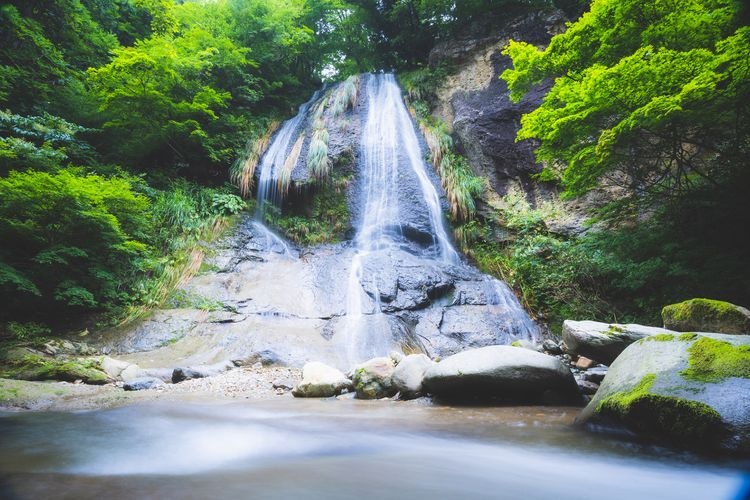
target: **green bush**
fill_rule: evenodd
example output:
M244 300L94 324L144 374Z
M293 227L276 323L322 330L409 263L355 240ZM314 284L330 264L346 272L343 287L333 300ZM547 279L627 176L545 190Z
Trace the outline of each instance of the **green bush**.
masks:
M108 307L126 299L128 283L132 283L134 270L138 270L149 248L143 241L151 223L148 198L134 192L129 179L84 175L76 169L65 169L54 174L32 171L21 173L12 171L7 178L0 179L0 240L13 243L0 246L0 296L5 314L16 316L32 310L37 315L49 315L66 307L76 310L94 310Z

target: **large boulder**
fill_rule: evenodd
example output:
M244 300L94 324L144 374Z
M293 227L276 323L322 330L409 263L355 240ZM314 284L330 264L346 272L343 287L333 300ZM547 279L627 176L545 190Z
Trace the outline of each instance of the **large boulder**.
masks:
M563 340L568 352L574 355L579 355L587 357L607 365L611 364L626 347L638 340L653 335L674 334L674 331L653 327L634 324L611 324L592 321L579 321L565 320L562 328Z
M293 389L292 394L296 397L331 397L352 390L352 382L340 371L323 363L317 362L311 362L304 365L302 375L302 381Z
M702 298L698 298L667 306L662 309L662 317L665 327L682 332L706 331L729 334L750 334L750 310L727 302Z
M737 336L707 333L684 333L673 335L654 336L640 340L628 347L611 366L596 395L578 418L579 423L586 424L622 426L638 434L691 447L727 449L750 452L750 336Z
M395 361L390 357L377 357L369 360L359 365L354 369L352 382L356 391L357 398L362 399L376 399L393 396L398 391L393 384L392 377L395 370Z
M423 354L413 354L406 357L398 363L393 373L392 378L393 385L400 395L401 399L408 399L420 396L422 392L422 383L425 373L434 363L430 358Z
M569 369L557 358L531 350L508 346L489 346L462 352L444 359L427 370L423 382L425 390L439 398L450 400L499 400L517 402L563 403L580 401L580 396L575 379Z

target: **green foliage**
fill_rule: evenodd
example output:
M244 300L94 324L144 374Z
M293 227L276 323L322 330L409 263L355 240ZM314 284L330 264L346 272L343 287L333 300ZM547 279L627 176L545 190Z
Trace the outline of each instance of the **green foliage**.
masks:
M743 168L748 151L748 97L750 93L750 28L738 26L739 3L732 0L703 0L644 2L637 0L594 0L590 10L563 33L555 36L544 51L523 42L511 42L504 52L513 59L514 67L502 73L514 99L518 99L534 85L548 78L555 78L555 83L540 107L523 117L518 139L536 138L541 141L536 157L558 171L567 195L580 195L614 172L622 173L619 183L627 182L636 194L647 194L659 200L665 196L681 196L703 182L721 182Z
M689 349L688 368L680 374L687 379L711 383L720 381L730 377L750 378L750 345L735 346L728 342L722 341L707 337L701 337L692 344Z
M71 123L61 118L47 114L40 116L22 116L0 111L0 175L6 175L11 170L22 170L31 169L49 171L58 170L67 160L79 164L94 164L96 154L90 145L76 136L81 133L90 132L87 128Z
M83 176L74 170L67 169L54 174L32 171L24 173L13 172L6 178L0 179L0 240L14 243L0 248L0 293L9 313L17 315L26 308L43 306L54 309L65 307L88 309L106 307L123 299L125 285L133 280L129 273L149 250L143 242L149 223L147 212L149 202L144 196L134 193L129 180L118 178L107 179L96 175Z
M280 229L286 237L302 245L313 245L341 241L351 226L349 207L347 201L346 190L351 178L347 177L335 178L313 188L311 200L306 206L289 207L288 212L272 220Z
M6 330L14 340L21 341L38 341L43 339L51 334L51 329L45 325L37 322L27 322L23 323L15 322L8 322L6 326Z

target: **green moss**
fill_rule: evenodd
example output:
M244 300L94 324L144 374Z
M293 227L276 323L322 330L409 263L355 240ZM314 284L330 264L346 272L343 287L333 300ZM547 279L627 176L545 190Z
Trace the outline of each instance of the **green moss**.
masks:
M684 378L705 382L717 382L729 377L750 378L750 345L734 346L728 342L716 340L708 337L703 337L693 343L689 350L688 368L680 373Z
M19 359L7 360L4 366L0 370L0 378L18 379L34 381L49 380L56 380L72 382L80 380L88 384L106 384L109 380L107 375L101 368L100 360L94 359L64 359L50 358L36 354L29 354Z
M510 345L514 347L523 347L522 343L520 341L516 340L517 341L513 341Z
M725 431L720 414L711 407L703 403L686 399L649 393L656 379L655 374L648 374L638 384L629 391L612 395L601 401L596 412L604 416L614 417L624 424L640 432L658 435L663 438L700 440L715 437Z
M702 298L698 298L667 306L662 309L662 317L665 327L681 331L714 331L720 333L746 333L750 331L750 319L734 305L727 302Z
M675 339L674 335L670 334L659 334L651 336L645 338L644 340L650 342L667 342L672 341Z
M164 304L166 308L182 309L184 308L199 309L205 311L212 312L225 310L229 310L226 304L216 299L211 298L192 291L181 289L175 289L169 296Z
M608 330L601 333L612 335L620 333L624 333L627 331L621 326L616 324L613 324L609 325Z
M682 334L678 337L680 341L690 341L695 340L698 336L697 334L692 332L687 332L689 333L684 333Z

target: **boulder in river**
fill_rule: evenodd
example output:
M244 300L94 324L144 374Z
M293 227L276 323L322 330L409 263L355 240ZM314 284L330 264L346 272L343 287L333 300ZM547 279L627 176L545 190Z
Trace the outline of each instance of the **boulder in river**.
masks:
M323 363L317 362L310 362L304 365L302 373L302 381L293 389L292 394L296 397L331 397L353 389L352 382L340 371Z
M369 360L361 364L354 369L352 380L358 399L379 399L385 397L391 397L397 392L392 379L395 369L395 363L393 357L377 357Z
M392 378L393 385L402 399L409 399L419 397L422 392L422 382L425 373L434 363L431 359L424 354L412 354L401 360L394 370Z
M174 369L172 375L172 383L178 383L190 379L211 377L224 372L234 367L234 363L229 361L225 361L210 365L202 365L190 367L179 367Z
M638 434L684 446L705 449L726 449L747 453L750 449L750 336L728 335L708 333L685 333L681 334L652 336L638 341L627 348L610 367L596 395L578 418L579 423L593 425L614 425L626 428Z
M729 334L750 334L750 310L727 302L702 298L698 298L667 306L662 309L662 317L665 327L681 332L706 331Z
M426 371L423 383L426 390L440 399L453 400L497 400L513 402L569 403L580 402L580 394L575 380L569 369L557 358L535 351L508 346L489 346L481 348L468 350L446 358L431 367Z
M674 334L674 331L653 327L634 324L611 324L592 321L579 321L565 320L563 324L563 340L569 354L584 356L604 364L608 365L629 345L638 340L648 336L664 334Z
M123 388L126 391L135 391L146 390L165 386L164 382L160 379L155 377L142 377L140 378L134 379L124 383Z

